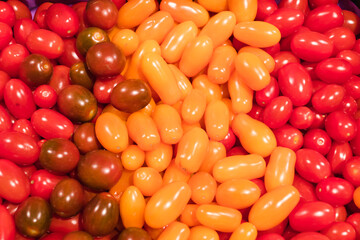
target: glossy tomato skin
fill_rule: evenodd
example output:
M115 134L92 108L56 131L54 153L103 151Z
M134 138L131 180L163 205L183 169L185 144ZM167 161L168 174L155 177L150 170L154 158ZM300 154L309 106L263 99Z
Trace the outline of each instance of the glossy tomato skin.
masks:
M79 33L76 39L76 47L80 53L84 56L85 56L90 47L102 42L110 42L109 36L107 34L103 29L95 27L88 27Z
M293 107L293 106L292 102L290 98L285 96L281 96L274 98L265 108L263 114L264 119L264 123L271 128L278 128L284 125L289 119L290 118Z
M291 238L291 240L306 240L310 239L315 240L331 240L328 237L320 233L316 232L302 232Z
M315 188L313 184L305 180L301 177L299 175L295 174L294 178L293 185L299 191L300 195L300 202L309 202L316 201L318 200L315 192Z
M290 124L296 128L301 129L306 129L310 127L314 120L315 116L314 112L309 108L305 106L299 106L301 107L294 108L291 114L289 121Z
M19 71L19 75L20 79L26 83L29 87L37 87L43 84L47 84L50 80L51 76L53 72L53 68L52 64L49 59L42 55L38 54L30 54L30 55L26 57L22 63L21 63Z
M0 18L0 22L1 22L5 23L11 27L13 27L15 23L16 19L15 12L12 7L8 3L4 2L0 2L0 10L2 14Z
M128 240L132 239L145 240L150 240L152 239L150 236L148 232L143 229L135 227L131 227L127 228L122 231L117 239L118 240Z
M31 13L27 5L20 1L14 0L10 0L8 1L7 1L9 5L11 5L15 12L16 18L17 19L27 18L31 19Z
M360 236L360 213L354 213L350 215L349 215L346 220L346 222L351 224L355 230L356 234L356 237L359 238Z
M318 63L315 69L315 72L318 78L323 81L327 83L342 84L346 82L352 75L353 69L352 71L352 66L350 63L343 59L337 58L331 58L323 60L322 61Z
M31 53L35 53L43 55L48 58L51 59L55 59L59 57L63 54L64 50L64 43L62 39L59 35L54 32L44 29L37 29L30 33L27 38L26 42L26 46L29 50Z
M84 154L93 150L101 149L101 145L98 140L95 133L95 124L93 123L84 123L79 126L76 129L74 133L73 140L74 143L82 154Z
M264 21L272 24L277 27L280 31L282 37L286 37L290 35L296 31L304 22L304 15L302 11L297 9L285 8L279 8L278 10L274 11L271 15L267 17Z
M9 45L3 49L0 53L0 69L4 71L8 74L9 74L11 78L18 77L19 68L22 61L29 55L29 50L28 52L27 48L20 44L15 43L10 45Z
M313 107L317 112L322 113L327 113L332 112L338 109L341 104L344 97L346 93L345 88L341 86L336 84L329 84L316 91L313 95L311 101Z
M33 97L36 105L41 108L51 108L56 104L57 98L57 94L56 92L50 85L44 84L45 85L41 85L36 88L33 93Z
M75 84L80 85L90 90L92 90L94 84L95 78L92 74L88 69L84 63L84 62L81 61L74 64L70 67L70 77L72 84Z
M0 159L0 185L1 183L0 195L2 198L14 203L20 203L28 197L30 193L30 184L29 180L24 173L22 169L12 162L4 159Z
M6 240L15 239L15 232L16 232L14 220L7 209L2 205L0 205L0 222L2 223L0 226L0 239Z
M39 29L39 27L37 24L37 23L30 19L24 18L22 19L16 20L14 27L14 38L16 42L20 44L25 45L26 41L26 39L31 32L37 29Z
M327 132L321 129L309 129L304 135L304 148L307 148L312 149L319 152L320 153L325 156L329 151L331 147L331 143L332 143L331 139L327 133Z
M10 115L6 109L6 108L1 105L0 106L0 132L6 131L11 129L12 127L12 123Z
M64 51L62 55L58 58L58 62L63 65L70 67L74 64L84 60L84 58L77 49L76 46L76 38L72 37L74 38L69 38L63 39L64 43Z
M299 150L303 145L304 141L303 135L300 130L288 124L286 124L281 127L278 128L273 131L275 135L278 146L286 147L291 149L295 151Z
M33 128L30 121L26 119L18 119L13 123L12 128L13 131L20 132L28 135L34 138L35 141L39 141L40 139L38 135Z
M326 202L330 204L335 207L342 206L347 204L350 203L353 197L354 188L352 184L349 182L341 178L335 177L330 177L328 178L323 180L318 183L316 187L316 193L319 200L322 201Z
M64 38L71 37L75 35L78 32L79 28L79 20L78 16L74 10L70 7L64 4L60 3L55 3L48 8L46 12L45 20L47 25L49 29L56 33L60 36Z
M314 201L312 202L304 202L299 204L292 212L289 216L289 222L291 227L295 230L300 232L317 231L321 230L327 227L335 221L335 213L334 209L330 204L320 201Z
M326 117L325 122L325 128L330 137L334 140L340 142L345 142L349 141L353 139L357 133L357 125L355 119L351 116L341 111L336 111L331 113Z
M65 235L67 236L64 236L63 240L92 240L93 238L90 234L84 231L74 231L76 232L72 232Z
M57 138L62 138L69 139L72 135L74 130L74 126L72 122L67 118L63 115L59 113L54 110L48 109L37 109L31 117L31 122L36 132L41 136L46 139Z
M38 159L40 151L36 141L30 136L26 134L18 132L2 132L0 135L0 158L4 158L12 161L17 164L22 165L27 165L32 164Z
M337 53L343 50L349 50L353 48L356 42L356 38L354 32L349 29L350 28L345 27L341 26L343 27L339 27L333 28L324 33L327 37L333 41L334 45L334 47L333 56L337 55Z
M340 58L344 59L350 63L353 67L353 74L355 75L359 75L360 73L360 53L357 52L352 50L341 50L336 56L338 58Z
M310 11L307 16L304 23L304 26L308 27L310 30L323 33L324 32L333 28L342 26L344 19L341 8L338 5L334 4L326 4L328 5L323 5L316 8Z
M258 20L262 21L267 17L269 16L278 9L278 6L275 0L259 0L258 3L257 9L256 20Z
M282 8L290 8L297 9L301 10L304 14L308 11L308 1L304 0L281 0L279 3L279 7Z
M321 233L322 233L328 237L329 237L330 240L342 239L343 240L355 240L356 238L356 232L354 228L350 223L344 222L334 222L328 227L322 230Z
M49 83L49 87L50 86L55 90L58 95L59 93L59 92L67 86L71 84L70 78L69 74L70 68L64 65L55 65L53 68L53 73Z
M0 22L0 29L1 33L0 44L0 50L1 50L7 46L12 41L13 37L13 30L6 24L2 22Z
M345 163L344 168L342 173L344 178L351 183L356 187L360 185L360 175L359 171L360 167L360 157L358 156L354 156L354 157L350 159Z
M93 88L93 93L99 103L110 103L111 99L111 93L117 84L124 80L124 78L120 73L119 75L109 78L97 78L95 81Z
M264 89L260 90L255 92L255 97L256 103L260 106L265 106L274 98L279 96L279 88L277 80L273 77L271 77L270 82Z
M102 29L107 30L111 28L116 24L118 16L118 10L115 4L110 0L91 0L87 3L85 11L85 17L89 25L92 26L98 27Z
M74 216L69 218L62 218L57 216L53 216L51 219L50 228L49 226L49 231L54 232L58 232L67 233L77 231L81 230L80 229L80 214L78 214Z
M62 176L55 175L43 169L42 169L35 171L32 175L30 179L30 186L31 196L37 196L42 198L49 201L51 193L55 187L58 182L59 182L66 177Z

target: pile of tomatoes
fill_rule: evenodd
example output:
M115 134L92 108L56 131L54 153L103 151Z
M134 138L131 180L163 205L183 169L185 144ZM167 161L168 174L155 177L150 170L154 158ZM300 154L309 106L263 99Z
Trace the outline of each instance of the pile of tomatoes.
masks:
M131 240L211 240L351 240L360 239L360 76L360 17L354 12L340 8L337 0L176 0L93 0L71 4L43 2L32 13L25 3L18 0L0 1L0 240L29 239L56 240L88 239Z

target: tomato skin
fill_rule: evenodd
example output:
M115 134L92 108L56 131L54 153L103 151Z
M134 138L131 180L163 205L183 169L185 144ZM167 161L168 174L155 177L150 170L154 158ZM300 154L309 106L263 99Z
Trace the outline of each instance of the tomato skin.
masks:
M56 33L45 29L37 29L30 33L26 41L26 46L29 50L31 53L35 53L43 55L48 58L51 59L55 59L59 57L63 54L64 50L64 42L60 36Z
M276 129L273 131L275 135L278 147L279 146L289 148L293 150L293 151L297 151L299 149L303 146L304 140L303 135L300 130L288 124L286 124L281 127Z
M11 5L10 5L6 2L0 2L0 10L2 14L0 18L0 22L1 22L5 23L11 27L13 27L15 23L16 19L15 12Z
M0 29L1 33L0 42L0 50L1 50L7 46L8 46L11 41L12 41L13 37L13 30L6 24L2 22L0 22Z
M282 8L288 8L297 9L301 10L304 14L308 11L309 7L308 6L308 1L304 0L281 0L279 3L279 7Z
M351 116L341 111L336 111L331 113L326 117L325 122L325 128L330 137L334 140L340 142L346 142L351 140L356 136L357 132L357 125L355 119Z
M10 77L18 77L19 73L19 68L21 63L29 54L29 53L28 49L24 46L20 44L15 43L5 47L0 53L0 69L10 75Z
M293 105L290 98L285 96L281 96L274 98L265 108L263 114L264 119L264 123L271 128L278 128L284 125L289 119L291 115L291 113L293 109Z
M341 239L344 240L355 240L356 238L356 233L354 228L350 223L344 222L335 222L328 227L322 230L321 233L327 236L331 240Z
M294 106L301 106L305 105L310 101L312 92L312 85L310 76L302 65L298 63L290 63L278 70L278 81L280 90L284 96L286 96L290 98Z
M286 37L297 31L296 30L304 23L304 15L301 10L288 8L279 8L270 15L264 21L272 24L277 27L280 31L282 37Z
M256 20L262 21L264 20L278 9L278 6L275 0L258 0L257 9Z
M260 106L265 106L271 102L271 100L279 96L279 88L277 80L273 77L270 78L270 83L264 88L261 90L255 92L255 97L256 103Z
M304 202L299 204L292 212L289 216L289 223L292 228L297 231L302 232L318 231L323 229L327 227L335 221L335 213L334 209L330 204L320 201L314 201L312 202Z
M334 177L330 177L328 178L323 180L318 183L316 187L316 194L319 200L322 201L326 202L336 207L345 205L351 202L353 195L354 189L353 185L349 182L341 178Z
M5 240L10 240L15 239L15 232L16 232L14 220L7 209L2 205L0 205L0 222L2 223L0 226L0 239Z
M64 180L65 176L58 176L53 174L46 170L42 169L35 171L30 178L30 190L31 196L37 196L42 198L46 200L50 200L51 193L59 181L60 182L63 178Z
M76 12L70 7L64 4L60 3L56 3L54 4L53 4L47 9L45 17L45 21L49 29L56 33L61 37L65 38L74 36L77 33L79 29L79 19Z
M330 59L325 59L318 63L315 69L315 72L318 78L323 81L327 83L342 84L346 82L352 75L353 69L352 71L352 66L350 63L343 59L337 58L328 58Z
M312 110L305 106L299 106L301 107L294 108L291 114L289 121L289 123L293 126L298 129L305 129L309 128L312 124L314 120L315 116L314 112Z
M347 217L346 222L351 224L354 228L356 233L356 237L359 238L360 234L360 213L355 213L351 214L351 215Z
M63 39L64 43L64 51L62 55L58 58L58 62L63 65L70 67L76 63L81 62L79 61L84 61L84 58L77 49L76 46L76 39L74 36L73 38L69 38Z
M315 192L315 188L313 184L303 179L303 178L296 174L294 177L293 186L296 187L300 194L300 202L309 202L318 200Z
M327 132L321 129L310 129L305 133L304 138L304 148L307 148L312 149L319 152L320 153L325 156L329 151L331 147L331 139Z
M310 30L323 33L324 32L333 28L342 26L344 19L341 8L335 4L326 4L328 5L323 5L316 8L310 11L307 16L304 23L304 26L308 27Z
M33 31L37 29L39 29L39 27L37 24L37 23L30 19L24 18L25 19L20 19L15 22L14 29L14 38L16 42L20 44L25 45L27 36Z
M343 50L349 50L353 48L356 42L356 38L354 32L349 29L350 28L342 27L337 27L331 29L324 33L327 37L333 41L334 45L334 50L333 55L335 55L339 52Z
M320 233L316 232L303 232L298 234L292 238L290 239L293 240L306 240L310 239L315 240L331 240L328 237Z
M346 93L345 88L339 85L335 84L330 84L323 87L314 93L311 100L312 105L315 110L320 113L327 113L332 112L338 109L341 104L344 97Z
M12 128L12 124L10 115L6 109L6 108L1 105L0 106L0 132L6 131L11 129Z
M356 156L354 156L345 163L344 168L342 172L344 179L345 179L351 183L356 187L360 185L360 174L358 170L359 168L360 170L360 157ZM358 155L355 153L354 153L354 154Z
M338 58L340 58L344 59L350 63L353 67L353 74L355 75L359 75L360 73L360 53L357 52L352 50L341 50L336 56Z
M79 231L80 229L80 224L79 217L80 219L80 214L78 214L74 216L69 218L62 218L57 216L53 216L51 219L50 228L49 226L49 231L54 232L68 233L70 232Z

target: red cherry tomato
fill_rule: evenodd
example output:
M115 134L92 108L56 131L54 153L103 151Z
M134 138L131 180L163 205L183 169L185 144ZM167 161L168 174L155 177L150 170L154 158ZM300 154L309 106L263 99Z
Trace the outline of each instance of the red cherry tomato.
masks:
M332 112L338 109L341 104L344 97L346 93L345 88L339 85L334 84L330 84L323 87L314 93L311 100L312 105L317 112L322 113L327 113Z
M308 1L304 0L280 0L279 5L280 8L288 8L297 9L301 10L304 14L308 11Z
M360 213L355 213L351 214L351 215L347 217L346 222L351 224L355 230L356 234L356 239L359 239L360 235Z
M84 61L84 57L80 54L76 47L76 38L65 38L67 39L63 39L64 43L64 51L62 55L57 59L59 63L66 66L70 68L73 64L83 61Z
M353 154L357 156L359 156L360 154L360 130L350 142L350 143L352 150ZM356 122L357 124L357 128L360 129L360 119L357 119Z
M58 95L59 93L59 92L67 86L71 84L69 71L70 73L70 68L66 66L62 65L55 65L53 69L53 73L50 80L49 85L55 90Z
M64 50L64 42L60 36L54 32L44 29L39 29L32 31L28 36L26 42L26 46L32 54L33 53L41 54L50 59L54 59L59 57L63 54Z
M278 75L278 70L289 63L300 63L300 62L299 58L295 56L292 52L288 51L279 51L273 55L273 57L275 64L274 70L271 73L271 75L277 77Z
M0 13L1 11L0 22L1 22L5 23L11 27L13 27L15 23L16 19L15 12L12 7L12 6L7 3L2 1L1 3L0 1Z
M344 51L340 51L336 56L337 58L341 58L346 60L347 61L352 65L353 69L353 74L355 75L359 75L360 73L360 53L357 52L352 50L342 50Z
M304 142L303 135L300 130L288 124L286 124L281 127L274 130L273 131L275 135L277 142L278 146L286 147L291 149L294 151L296 151L302 147Z
M274 233L266 233L256 238L258 240L285 240L285 238L280 235L282 234Z
M80 226L80 222L79 220L80 214L78 214L74 216L69 218L62 218L57 216L53 216L51 219L49 230L49 231L54 232L68 233L71 232L78 231L81 229Z
M25 45L26 41L26 39L31 32L37 29L39 29L39 27L36 22L35 22L32 20L27 18L23 18L16 21L14 27L14 37L16 42L20 44Z
M10 26L5 23L1 22L0 23L0 50L1 50L6 47L10 43L13 38L13 32Z
M304 23L304 26L308 27L310 30L323 33L333 28L342 26L344 19L342 12L342 9L336 4L325 4L327 5L322 5L310 11L307 16Z
M289 121L290 124L296 128L300 129L304 129L309 128L312 124L314 120L315 116L314 112L312 110L305 106L299 106L301 107L294 108L291 114Z
M7 45L0 53L0 69L7 73L11 77L18 77L19 73L19 69L20 65L23 61L29 54L29 52L26 47L20 44L16 44Z
M28 7L23 2L16 0L8 0L7 3L12 6L12 7L15 12L16 19L19 20L17 19L27 18L31 19L31 13Z
M347 211L345 207L344 206L334 207L335 213L335 222L344 222L346 220L347 216Z
M304 148L307 148L312 149L319 152L320 153L325 156L329 151L331 147L331 139L327 133L327 132L321 129L311 129L305 133L304 138Z
M30 136L37 142L40 140L39 135L37 134L32 126L30 121L26 119L19 119L15 121L12 126L12 130L16 132L20 132L26 134Z
M344 178L355 186L360 186L360 158L359 156L355 156L346 162L342 173Z
M277 80L273 77L271 77L270 82L264 89L260 90L255 92L255 97L256 103L260 106L265 106L274 98L279 96L279 88Z
M8 240L15 239L15 235L16 231L15 224L13 217L12 217L7 209L2 205L0 205L0 223L1 221L0 228L0 239L4 240Z
M50 199L51 192L52 192L58 182L65 178L65 176L61 176L55 175L43 169L41 169L33 173L30 179L30 188L31 196L38 196L48 200Z
M349 50L353 48L355 44L356 40L355 33L348 28L344 27L337 27L331 29L324 33L327 37L333 41L334 45L334 49L333 56L334 56L339 52L343 50Z
M300 233L290 239L291 240L310 240L308 239L315 240L331 240L328 237L320 233L316 232L302 232L304 233Z
M258 0L257 9L256 20L262 21L267 17L269 16L278 9L278 6L275 0Z
M340 142L346 142L352 140L355 136L357 132L357 125L355 119L351 116L341 111L334 111L336 112L332 112L326 117L325 122L325 128L329 136L334 140Z
M352 158L353 154L349 143L348 142L342 143L333 142L329 152L328 151L327 158L332 168L333 173L336 174L340 174L342 173L344 168L347 161Z
M304 15L302 11L297 9L285 8L280 8L272 13L271 15L267 17L264 21L272 24L277 27L280 31L282 37L286 37L290 35L296 31L304 22Z
M305 180L301 177L296 174L294 178L293 185L299 191L300 195L300 202L309 202L316 201L318 200L315 192L315 188L313 184Z
M337 58L330 58L328 59L322 60L322 61L318 63L315 69L315 72L318 78L323 81L327 83L342 84L346 82L352 75L353 69L352 65L350 63L343 59Z
M41 108L51 108L56 104L57 98L57 94L55 90L49 85L41 85L37 87L33 93L33 97L36 105Z
M352 96L347 95L345 96L344 96L343 100L339 108L339 110L351 116L355 116L353 117L358 118L355 115L357 111L358 107L358 105L356 101Z
M0 132L7 131L5 130L10 130L12 126L12 123L11 118L9 114L6 109L1 104L0 107Z
M234 133L231 128L229 128L229 132L228 133L223 140L219 141L225 146L226 151L230 151L228 150L232 149L236 142L236 137Z
M316 194L319 200L322 201L326 202L330 204L335 207L342 206L347 204L350 203L353 198L354 187L351 183L341 178L335 177L330 177L328 178L323 180L318 183L316 187Z
M281 96L274 98L265 108L263 114L264 119L264 123L271 128L278 128L284 125L289 119L290 118L293 107L293 105L290 98L285 96Z
M110 103L110 96L112 91L116 85L120 82L124 80L124 77L121 75L117 75L117 76L109 78L104 79L100 78L96 79L96 80L93 87L93 92L95 97L99 103Z
M334 222L328 227L322 230L321 232L331 240L335 240L339 239L344 240L355 240L356 238L356 232L354 228L350 223L344 222Z

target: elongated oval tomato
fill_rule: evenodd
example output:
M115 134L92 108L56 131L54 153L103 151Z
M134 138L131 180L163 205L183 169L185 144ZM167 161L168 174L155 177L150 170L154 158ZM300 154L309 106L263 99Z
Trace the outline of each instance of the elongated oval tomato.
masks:
M229 80L228 83L228 89L231 101L231 107L233 112L236 113L247 113L251 111L253 104L253 89L251 89L239 75L235 70L231 75Z
M249 22L254 21L257 13L258 4L258 0L247 0L243 1L233 0L228 0L228 6L230 11L234 12L236 19L237 23L242 22Z
M0 205L0 223L1 221L0 230L0 239L7 240L15 239L16 230L15 225L15 223L13 218L10 214L8 210L2 205Z
M279 8L270 15L264 21L272 24L278 28L281 33L281 35L283 38L288 36L297 31L304 22L304 15L301 10L297 9L287 8Z
M120 28L126 28L130 29L135 27L142 23L147 17L157 10L157 5L155 0L137 0L135 1L130 1L126 3L119 9L117 22L117 26Z
M125 228L134 227L142 228L144 224L144 214L145 206L146 204L143 196L138 188L134 186L129 186L123 193L120 198L119 203L120 214L121 216L122 222Z
M224 139L228 133L229 129L229 111L226 105L223 101L219 100L213 100L208 104L206 108L204 118L205 116L205 124L206 130L208 135L211 140L219 141Z
M234 67L234 61L237 55L237 53L233 46L220 46L216 48L215 48L212 55L208 68L207 73L210 81L217 84L221 84L225 83L229 80L230 76L233 71Z
M310 28L310 30L318 32L325 32L336 27L341 27L344 21L344 17L342 13L342 9L336 4L325 4L320 6L319 6L309 12L306 17L304 24L306 27Z
M257 230L255 226L251 223L247 222L244 222L232 233L229 239L230 240L255 240L257 236Z
M50 59L55 59L59 57L63 54L65 50L64 46L64 42L62 38L56 33L49 30L43 29L36 29L30 33L26 40L26 45L30 52L33 53L41 54Z
M270 73L274 70L275 64L275 62L273 58L270 54L263 50L257 47L245 46L246 47L242 47L239 51L239 53L241 52L245 52L252 53L258 57L264 64L269 73Z
M147 225L153 228L159 228L163 227L172 222L179 217L181 213L190 199L191 195L191 190L189 186L184 182L174 182L165 185L157 192L150 198L146 205L145 210L144 217L145 215L145 221Z
M190 235L190 231L189 227L185 224L180 222L175 221L168 225L165 229L159 236L157 239L160 240L188 240L188 239Z
M282 221L286 219L299 202L300 198L298 190L292 186L281 186L263 195L251 208L249 214L249 222L255 225L257 229L261 231L270 229L281 223Z

